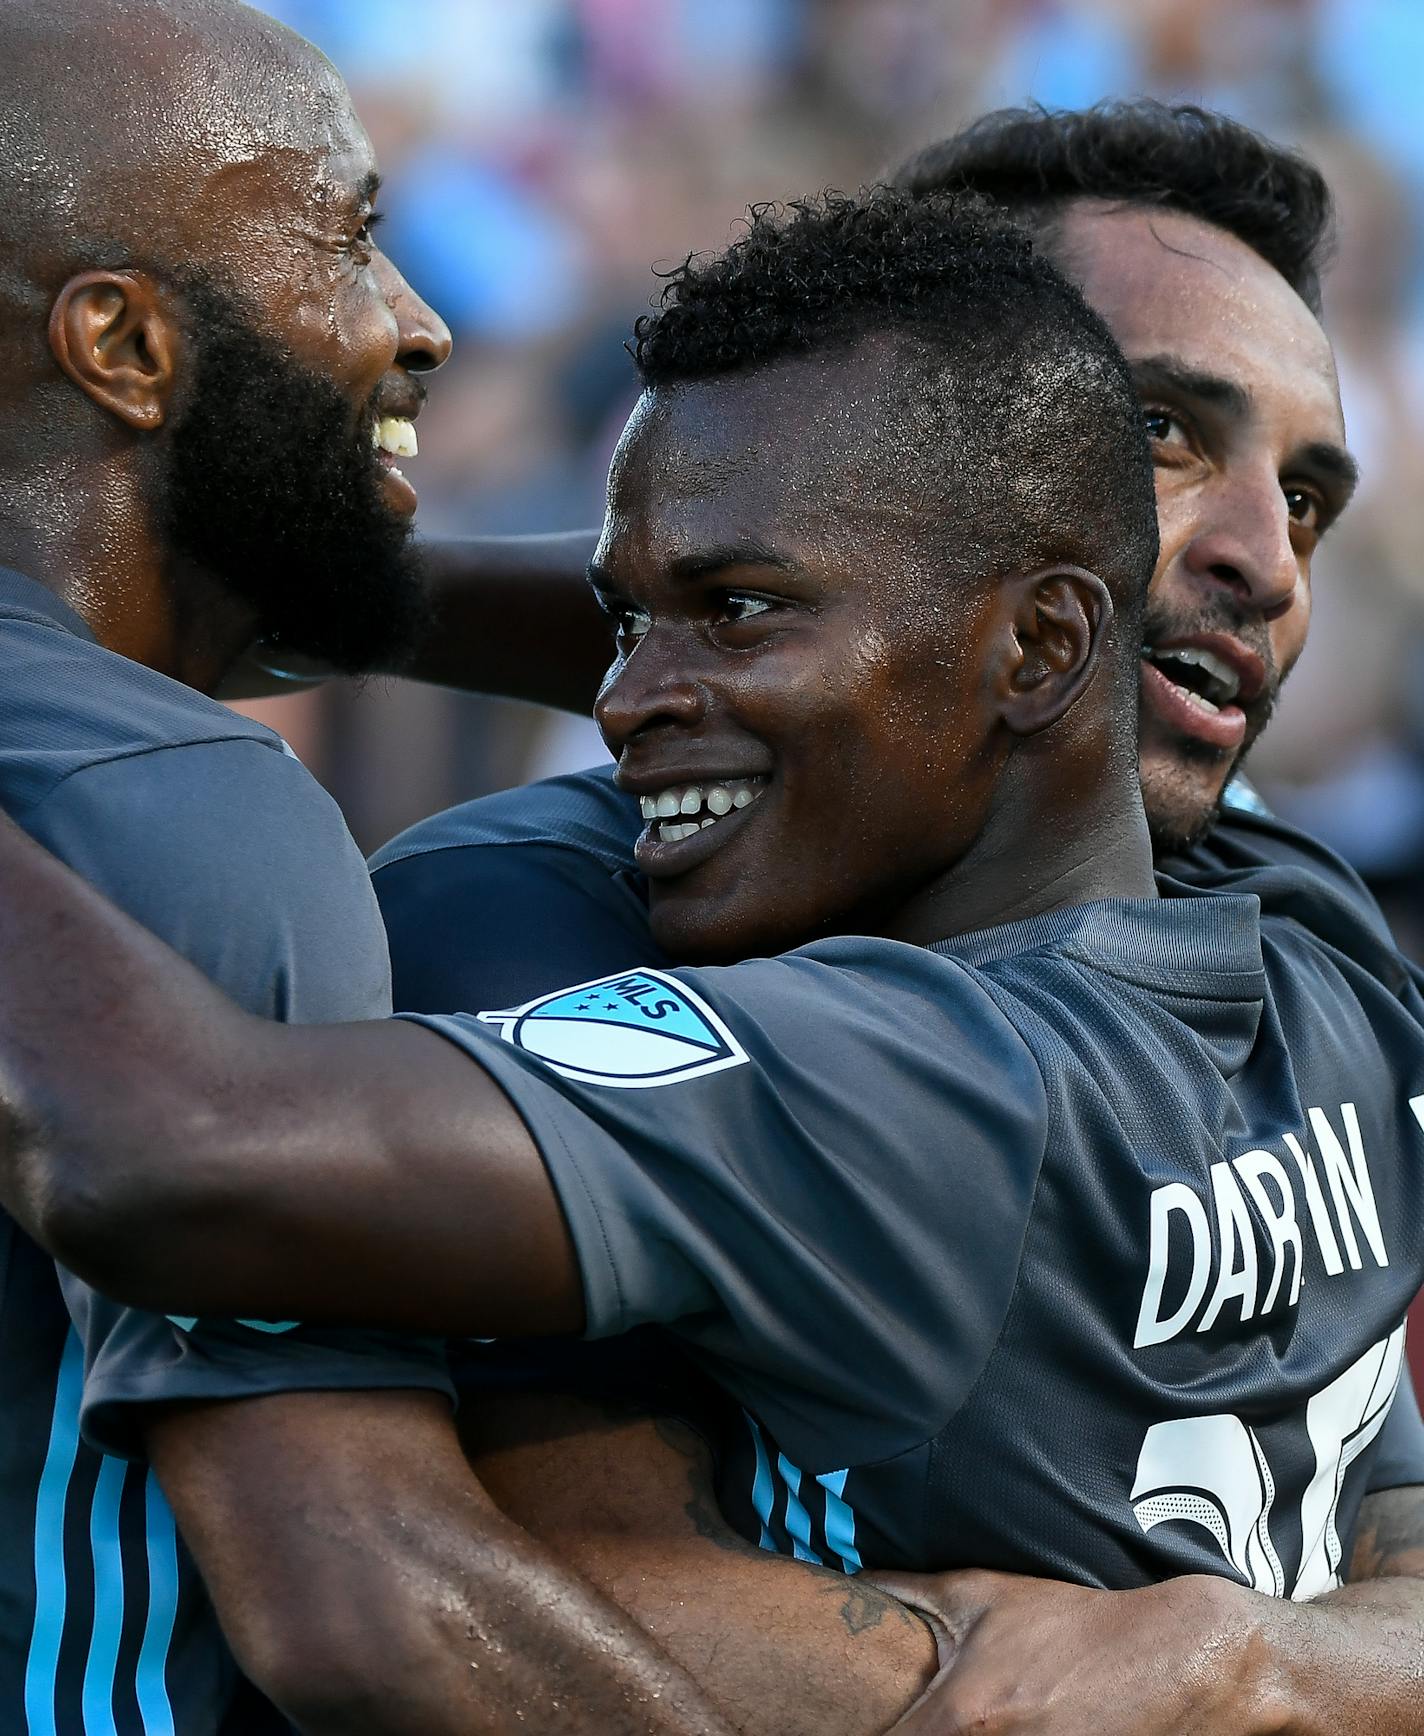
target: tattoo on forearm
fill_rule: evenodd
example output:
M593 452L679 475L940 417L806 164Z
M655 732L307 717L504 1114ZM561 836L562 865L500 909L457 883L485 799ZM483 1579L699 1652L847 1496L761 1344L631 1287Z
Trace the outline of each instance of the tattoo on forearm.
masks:
M652 1419L660 1439L687 1461L688 1498L683 1510L700 1536L728 1552L739 1553L755 1552L755 1548L733 1530L721 1513L716 1501L708 1451L700 1436L689 1426L669 1416L655 1414Z

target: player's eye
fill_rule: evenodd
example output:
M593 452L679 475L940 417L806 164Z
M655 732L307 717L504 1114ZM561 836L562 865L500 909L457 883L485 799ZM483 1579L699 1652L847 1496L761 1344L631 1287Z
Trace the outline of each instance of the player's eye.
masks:
M367 215L354 237L354 246L368 254L376 249L375 232L385 220L384 214L378 211L374 211Z
M636 644L650 630L651 618L648 612L629 604L610 601L605 602L603 606L612 623L616 639L621 643Z
M1320 531L1324 526L1326 515L1323 501L1314 490L1296 485L1287 487L1284 492L1289 516L1293 522L1313 531Z
M768 612L773 608L772 599L752 593L726 592L721 599L721 612L724 618L733 622L745 621Z
M1144 426L1148 437L1154 446L1184 447L1190 445L1190 432L1182 418L1162 406L1146 405L1143 409Z

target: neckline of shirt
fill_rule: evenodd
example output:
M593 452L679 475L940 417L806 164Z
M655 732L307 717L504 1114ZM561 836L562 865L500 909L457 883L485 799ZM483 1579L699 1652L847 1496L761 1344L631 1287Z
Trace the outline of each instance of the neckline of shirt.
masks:
M0 566L0 616L39 619L77 636L96 643L95 636L80 614L44 585L12 569Z
M1167 897L1106 899L1071 906L933 943L930 950L978 967L1027 952L1048 949L1133 980L1187 991L1198 986L1209 988L1213 996L1258 999L1266 982L1259 927L1260 905L1255 895L1194 890L1178 896L1170 887Z

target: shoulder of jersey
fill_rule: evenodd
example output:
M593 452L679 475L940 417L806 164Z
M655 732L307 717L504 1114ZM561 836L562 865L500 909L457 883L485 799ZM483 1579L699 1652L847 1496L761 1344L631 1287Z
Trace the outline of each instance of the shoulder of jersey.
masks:
M9 669L3 708L4 735L32 746L47 744L92 750L95 759L159 748L224 740L250 740L278 750L286 746L274 731L186 685L79 636L28 618L0 618L0 640L5 644Z
M586 852L611 870L633 866L632 847L643 824L635 800L616 789L610 766L537 782L458 805L413 826L382 847L371 860L372 872L420 854L470 846L499 845L552 845Z

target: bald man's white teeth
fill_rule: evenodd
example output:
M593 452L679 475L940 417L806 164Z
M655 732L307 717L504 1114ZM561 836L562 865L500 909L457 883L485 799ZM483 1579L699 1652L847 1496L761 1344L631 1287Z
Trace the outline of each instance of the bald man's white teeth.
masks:
M411 458L418 455L418 444L416 432L413 422L405 418L385 417L377 423L373 433L374 443L378 450L396 458Z

